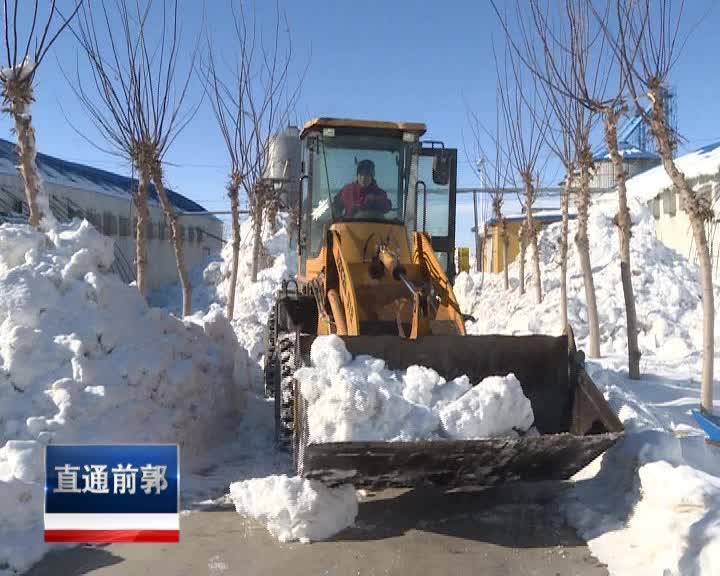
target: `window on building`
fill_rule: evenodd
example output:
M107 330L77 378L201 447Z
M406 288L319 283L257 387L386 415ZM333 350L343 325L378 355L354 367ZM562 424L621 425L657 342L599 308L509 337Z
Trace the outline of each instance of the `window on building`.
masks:
M138 222L137 218L133 218L132 221L132 237L136 239L137 237L137 222Z
M204 239L204 231L202 228L198 227L196 230L196 238L198 243L202 243Z
M177 226L178 230L178 233L180 241L183 242L185 241L185 226L181 225L179 225Z
M23 214L23 203L21 200L15 199L13 203L13 211L19 214Z
M156 224L151 221L147 222L146 227L146 238L149 240L154 239L156 235Z
M119 236L126 237L130 236L130 218L120 216L119 219L119 223L118 227L119 231Z
M102 230L103 234L109 236L113 236L117 234L118 225L117 224L117 217L113 214L109 212L103 212L103 221Z
M189 227L188 230L188 241L191 243L195 242L195 228L193 227Z
M672 216L676 215L677 203L677 196L673 187L662 191L662 197L663 213Z
M101 230L101 221L100 217L98 213L92 210L87 210L85 216L89 223L93 225L96 229Z
M166 223L162 222L158 224L158 239L162 241L166 240L168 236L167 225Z

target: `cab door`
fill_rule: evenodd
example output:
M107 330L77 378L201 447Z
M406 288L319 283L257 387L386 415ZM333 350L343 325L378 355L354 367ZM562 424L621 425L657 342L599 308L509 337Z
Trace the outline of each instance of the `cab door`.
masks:
M417 178L415 185L417 196L415 230L427 232L431 236L432 246L439 260L444 267L450 282L454 281L456 269L454 260L455 246L456 176L457 168L457 150L445 148L437 143L423 143L418 155Z

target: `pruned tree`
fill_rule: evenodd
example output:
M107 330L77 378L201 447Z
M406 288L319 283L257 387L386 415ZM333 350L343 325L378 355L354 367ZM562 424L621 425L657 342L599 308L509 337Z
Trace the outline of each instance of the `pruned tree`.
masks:
M514 173L518 178L523 192L519 199L526 215L520 233L520 294L524 293L524 268L525 250L529 243L533 249L533 272L536 303L542 302L542 286L538 240L539 229L534 219L533 208L538 195L535 183L538 171L538 162L545 143L544 134L547 128L547 114L548 106L531 75L525 74L508 41L503 64L499 63L496 54L496 65L498 76L499 98L504 125L504 129L508 142L509 161Z
M30 109L34 98L34 83L37 70L51 47L79 10L82 0L73 1L67 15L63 15L57 6L56 0L52 0L46 10L47 2L24 0L10 2L3 0L4 29L4 60L0 73L0 83L2 91L3 111L12 116L17 137L18 157L18 170L23 180L26 198L29 210L29 224L38 229L43 221L50 228L55 221L50 210L48 195L44 192L36 163L36 150L35 134ZM21 18L21 11L25 11L26 18Z
M665 103L670 75L683 43L679 33L683 15L684 2L668 0L657 1L645 0L615 0L615 31L606 23L602 23L603 29L621 61L634 107L649 125L657 144L657 148L664 168L681 199L681 205L689 218L700 269L703 310L703 355L701 408L708 413L712 412L714 344L714 296L712 274L712 264L706 232L706 223L713 218L713 210L708 198L697 193L683 173L678 168L673 156L676 136L666 114Z
M550 105L550 115L548 128L545 132L545 139L548 147L561 163L564 171L564 175L560 200L561 210L561 234L559 242L561 275L560 276L560 293L561 329L566 330L568 325L567 272L568 239L569 229L569 209L570 197L574 192L575 170L576 165L575 158L575 136L578 132L578 128L583 124L585 114L576 99L556 90L552 90L547 84L541 82L541 86Z
M626 312L628 351L628 368L630 379L640 378L640 353L637 336L638 332L630 259L631 218L628 206L626 186L627 173L619 148L617 133L618 121L626 110L626 82L619 59L612 50L612 45L601 25L610 17L612 0L606 0L601 11L590 0L566 0L559 10L559 26L554 26L549 4L540 0L530 0L530 4L535 33L541 45L544 58L544 67L535 66L536 71L553 92L564 98L573 98L590 112L602 118L604 138L613 168L618 196L618 212L614 220L618 230L621 280Z
M495 0L490 0L505 31L511 50L532 74L546 89L559 90L564 84L558 81L558 75L564 79L572 77L574 69L570 63L575 56L569 56L564 48L568 43L569 32L567 27L551 27L549 34L552 42L543 43L531 27L538 28L537 15L548 14L553 3L546 1L544 10L532 10L528 25L526 12L521 6L519 0L515 0L515 12L513 20L517 27L514 33L507 13L499 10ZM586 122L578 122L573 136L575 155L573 184L577 185L576 205L577 209L577 229L575 240L583 276L587 309L589 339L588 354L592 357L600 357L599 322L589 246L588 233L588 224L590 201L590 184L593 162L589 141L594 115L589 114ZM587 70L591 66L588 51L581 51L578 56L583 59L582 69ZM560 66L556 65L555 57L557 53L564 54ZM551 26L550 18L545 18L545 25ZM564 4L584 0L565 0ZM567 96L576 97L570 91ZM531 0L530 8L534 7Z
M208 59L203 72L213 109L229 158L229 171L228 194L231 206L233 256L227 299L227 314L230 319L234 317L235 294L237 282L240 242L239 196L242 189L248 200L253 233L251 279L255 282L260 267L263 223L267 219L274 220L278 207L273 186L265 179L269 158L269 139L286 125L298 95L301 82L291 89L289 79L292 50L289 29L276 4L276 13L274 31L269 43L264 43L260 34L254 9L247 10L244 2L231 2L230 6L233 18L233 45L231 61L222 70L209 34L207 38ZM280 27L285 27L286 33L282 35ZM283 47L283 35L286 41Z
M510 163L509 154L507 149L501 110L499 102L500 96L499 86L496 90L495 125L492 130L487 129L482 123L476 113L471 111L469 115L474 144L474 157L477 162L470 162L478 178L490 188L490 194L492 213L499 232L499 236L502 246L504 290L509 290L508 261L509 239L507 221L503 211L505 187L508 181L508 175ZM485 138L489 139L493 153L489 155L482 143Z
M138 174L138 187L134 197L137 214L136 239L136 272L138 289L147 296L147 228L151 225L148 198L151 181L154 186L168 224L183 295L183 316L191 313L191 288L183 253L183 231L164 185L163 161L174 140L191 119L198 107L185 107L197 47L192 53L186 72L178 78L178 60L181 50L177 0L162 3L156 10L157 3L137 0L99 0L83 6L74 31L86 55L92 78L92 89L85 88L79 69L71 85L108 147L103 149L131 161Z

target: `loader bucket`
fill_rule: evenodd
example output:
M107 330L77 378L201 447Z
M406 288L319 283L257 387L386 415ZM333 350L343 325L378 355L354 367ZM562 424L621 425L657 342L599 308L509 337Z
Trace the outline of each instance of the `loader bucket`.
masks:
M540 436L533 437L403 442L368 442L308 443L304 404L297 393L296 455L298 471L302 476L332 484L349 481L357 486L375 488L432 484L449 487L466 486L489 486L511 481L562 480L569 478L614 444L623 433L623 426L584 370L582 354L568 348L568 336L555 337L540 335L518 336L487 335L483 336L427 336L417 340L402 339L395 336L368 336L342 337L353 356L366 354L384 359L390 369L405 369L415 364L431 367L448 380L466 374L474 384L488 376L515 373L531 403ZM307 360L313 336L301 336L300 354Z

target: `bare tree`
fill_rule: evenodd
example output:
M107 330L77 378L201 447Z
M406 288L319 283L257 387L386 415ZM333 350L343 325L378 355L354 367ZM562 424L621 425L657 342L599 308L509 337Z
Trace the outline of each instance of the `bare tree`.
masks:
M507 183L510 162L506 144L500 104L500 91L498 86L496 90L495 126L491 131L483 126L475 112L470 112L471 126L475 147L474 154L477 162L470 162L477 175L491 190L490 196L493 216L499 231L499 237L503 247L502 253L504 286L505 290L509 290L508 261L509 239L507 227L507 220L503 212L504 196L504 190ZM493 154L489 155L482 145L483 136L488 138L492 146Z
M268 140L286 124L299 92L300 82L292 91L288 85L292 48L287 24L277 8L273 37L267 45L262 41L254 9L249 15L243 2L230 2L233 18L234 37L233 62L221 71L211 40L208 35L208 61L204 71L213 110L229 156L230 166L228 193L231 203L233 256L227 300L227 315L231 320L234 315L235 293L237 281L240 244L239 195L242 189L248 198L253 231L252 281L256 281L260 263L263 223L266 218L275 219L277 204L273 187L265 179L269 156ZM282 46L281 25L287 30L286 47Z
M519 198L525 212L524 222L520 232L520 274L520 292L524 294L524 266L525 250L528 243L533 247L533 271L536 302L542 302L542 287L538 238L539 229L534 219L533 209L537 196L536 180L539 158L545 143L544 133L547 127L547 102L541 102L539 98L540 94L532 77L528 80L508 43L502 70L496 59L498 73L499 99L507 137L510 163L515 173L519 176L523 191L523 196ZM542 109L538 114L537 108Z
M147 295L147 257L146 234L151 223L148 205L148 196L152 180L169 227L183 294L183 316L191 313L191 288L184 259L182 230L177 215L164 186L163 159L177 136L187 124L197 108L187 109L184 105L190 81L195 52L194 51L186 74L178 80L177 69L180 44L177 0L161 3L159 10L154 10L155 3L136 0L100 0L82 7L75 33L87 57L92 77L93 95L85 88L79 71L73 84L76 94L109 147L108 151L130 160L138 172L139 182L134 198L137 211L136 244L137 285L142 294ZM147 42L150 38L158 40L152 45Z
M27 203L29 208L29 224L37 229L44 220L48 226L52 226L54 221L49 205L49 198L43 189L36 163L36 141L30 110L34 97L34 79L40 65L48 51L79 10L82 0L72 2L72 8L67 17L62 15L56 4L56 0L52 0L47 14L40 14L40 0L23 0L22 4L28 15L32 12L32 18L19 22L20 2L3 0L5 61L0 72L0 83L2 87L3 111L13 116L18 141L19 171L23 179ZM18 24L28 32L24 41L22 31L18 32Z
M569 219L569 203L575 178L575 141L574 137L578 132L578 123L582 127L583 117L577 100L556 90L552 90L548 84L540 83L550 104L550 124L545 133L546 144L562 164L564 171L563 187L561 194L561 236L559 241L561 274L560 289L561 329L565 331L568 325L567 304L567 266Z
M603 10L598 11L590 0L566 0L559 11L559 29L555 29L548 4L539 0L530 0L530 4L535 33L540 42L544 56L544 64L540 76L553 90L566 98L574 98L591 113L597 115L603 119L605 141L614 170L618 195L618 212L614 220L618 229L621 281L625 301L628 345L628 365L630 378L636 379L640 377L640 353L637 338L637 321L630 263L631 219L627 201L626 182L627 174L619 148L617 136L617 124L626 107L625 76L622 72L619 60L611 51L611 45L601 25L608 19L612 0L606 1ZM527 40L524 46L532 46ZM592 158L583 152L583 157Z
M507 14L499 12L495 0L490 0L504 29L511 49L532 73L543 85L545 91L556 91L571 83L575 70L587 70L591 67L589 51L579 51L577 55L567 52L570 34L567 27L556 29L548 17L550 2L546 2L542 10L534 0L530 2L530 24L526 24L527 14L516 0L514 20L519 31L514 35ZM583 274L587 308L589 335L589 356L596 357L600 356L599 323L587 232L590 202L590 181L593 163L589 140L593 117L589 114L586 119L577 122L573 137L575 156L573 185L577 184L577 229L575 241ZM575 92L564 90L564 96L576 97ZM586 0L566 0L562 5L567 6L574 2ZM575 61L576 57L581 60L580 65ZM538 57L539 50L543 57Z
M676 62L682 45L679 32L683 14L684 1L617 0L615 5L617 34L612 32L608 24L603 23L603 28L619 56L628 81L628 88L637 111L648 123L655 138L663 166L680 197L683 210L688 214L700 267L703 309L703 358L701 404L703 410L709 413L713 410L712 395L713 385L714 335L714 297L712 277L712 266L705 225L713 218L713 210L709 199L697 193L677 166L673 157L676 137L666 115L665 102L671 70ZM650 110L645 109L647 100L650 104Z

